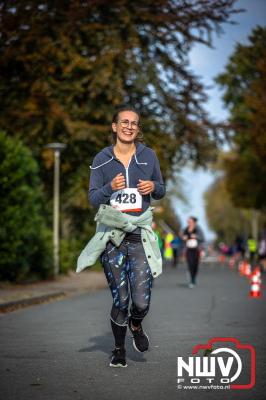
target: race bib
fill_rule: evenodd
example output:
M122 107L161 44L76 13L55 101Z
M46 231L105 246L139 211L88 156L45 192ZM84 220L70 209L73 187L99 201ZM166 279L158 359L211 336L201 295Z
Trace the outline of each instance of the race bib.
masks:
M126 188L121 190L117 191L111 195L110 201L110 205L114 208L115 208L123 212L131 211L138 212L142 211L142 197L136 188Z
M189 239L186 244L187 247L190 248L196 248L198 245L198 241L195 239Z

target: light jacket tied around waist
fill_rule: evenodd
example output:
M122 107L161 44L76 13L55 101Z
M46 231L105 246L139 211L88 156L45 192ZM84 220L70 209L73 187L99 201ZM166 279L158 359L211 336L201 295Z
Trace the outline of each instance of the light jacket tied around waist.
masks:
M133 216L122 212L108 205L101 204L97 213L96 214L94 219L97 223L95 234L82 251L78 259L76 272L78 273L87 267L94 265L100 255L102 254L106 247L108 241L111 241L117 248L121 244L127 232L133 232L137 227L141 228L141 238L147 260L151 269L153 277L158 277L162 272L162 260L157 237L151 227L153 216L153 207L149 207L144 213L139 216Z

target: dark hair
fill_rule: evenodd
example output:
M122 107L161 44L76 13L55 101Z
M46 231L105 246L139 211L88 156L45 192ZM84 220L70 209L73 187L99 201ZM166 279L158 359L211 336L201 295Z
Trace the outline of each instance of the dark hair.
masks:
M196 223L198 220L199 219L193 216L188 217L191 219Z
M138 116L139 120L139 127L140 125L140 121L141 117L140 113L137 109L130 105L128 106L125 105L118 108L114 114L112 119L112 123L116 123L118 122L118 118L120 113L125 111L129 111L133 112ZM116 131L115 133L113 130L112 128L111 135L111 140L115 145L117 137ZM143 142L143 135L139 130L139 132L135 140L137 142Z

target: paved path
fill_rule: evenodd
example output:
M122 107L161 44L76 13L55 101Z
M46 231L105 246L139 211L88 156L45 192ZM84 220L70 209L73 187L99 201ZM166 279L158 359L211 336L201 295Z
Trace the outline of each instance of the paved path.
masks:
M106 279L102 272L94 271L88 268L82 274L71 271L66 275L59 275L54 279L29 283L14 284L12 283L0 282L0 312L9 312L23 307L48 301L52 301L55 299L62 299L63 297L75 295L79 293L92 291L107 287Z
M151 342L150 351L143 355L135 352L128 336L127 341L128 369L116 369L108 367L108 357L113 344L108 318L112 298L107 288L93 293L86 293L60 301L30 307L0 316L0 343L1 349L0 372L0 400L83 400L158 399L162 400L183 399L242 399L257 400L265 398L266 338L266 292L262 299L248 299L249 284L246 278L240 276L226 266L208 263L202 266L198 286L194 289L187 289L185 267L181 266L176 270L167 267L162 276L154 282L151 310L143 325L149 334ZM245 343L254 344L257 354L257 382L255 388L248 390L228 391L220 390L193 390L177 389L176 378L176 356L189 357L193 346L206 342L213 337L234 337Z

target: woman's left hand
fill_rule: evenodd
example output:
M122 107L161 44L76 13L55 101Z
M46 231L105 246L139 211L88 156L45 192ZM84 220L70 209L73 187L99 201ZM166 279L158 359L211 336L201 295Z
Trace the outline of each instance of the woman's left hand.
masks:
M138 190L141 195L147 195L153 192L155 188L155 186L154 182L150 181L146 181L139 179L139 183L137 184L137 188Z

